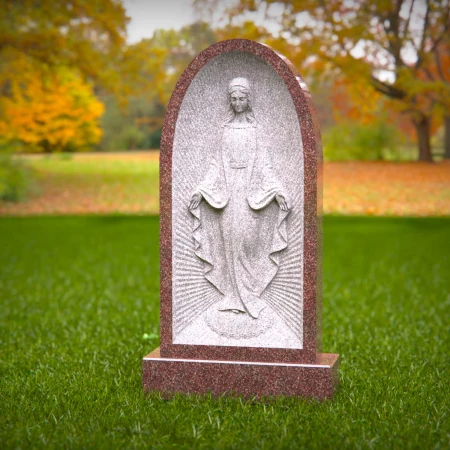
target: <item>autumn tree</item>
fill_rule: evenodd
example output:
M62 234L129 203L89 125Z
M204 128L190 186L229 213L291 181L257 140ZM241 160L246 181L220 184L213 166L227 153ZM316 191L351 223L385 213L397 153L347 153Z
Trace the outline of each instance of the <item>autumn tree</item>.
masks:
M447 41L439 47L439 51L436 54L436 62L437 70L441 79L448 87L450 84L450 37L448 37ZM444 136L444 159L450 159L450 96L447 89L446 92L444 107L444 127L445 131Z
M69 69L62 67L51 71L44 65L23 56L20 61L16 60L14 65L8 67L12 73L7 77L11 80L8 89L8 95L0 96L0 142L17 142L28 151L42 151L46 152L61 151L70 151L84 149L99 142L101 135L101 130L99 126L99 118L103 112L103 104L94 97L91 86L82 80L80 76ZM2 75L6 76L4 68Z
M422 79L431 84L435 87L427 94L432 96L434 102L437 106L437 113L442 119L444 130L443 146L445 159L450 159L450 33L446 39L439 42L434 53L427 61L428 64L423 67L421 71Z
M360 79L367 86L395 101L398 109L409 116L416 130L420 160L432 161L430 142L430 122L438 104L435 98L444 92L448 95L448 84L440 80L427 80L420 76L420 71L429 65L439 46L448 37L450 14L449 0L356 0L352 1L342 0L319 1L315 0L237 0L229 10L231 22L247 17L250 11L269 11L270 6L276 4L282 7L282 14L272 18L280 29L278 39L297 45L304 50L298 53L303 62L311 64L318 60L339 71L350 80ZM196 0L197 5L217 3L218 0Z
M7 62L13 53L24 55L51 68L63 66L76 70L86 79L92 79L111 90L116 90L121 76L110 62L121 55L125 42L127 17L121 2L117 0L67 0L63 1L45 0L3 0L0 10L0 61L4 61L4 54L8 52ZM4 86L9 80L0 80Z
M155 86L158 91L160 100L166 107L177 81L190 62L202 51L217 41L217 37L214 32L206 22L197 22L190 25L183 27L179 30L156 30L152 38L148 40L143 40L140 45L147 45L149 53L156 53L163 54L164 56L159 79Z
M132 134L137 136L142 132L146 134L147 139L142 139L154 146L156 141L151 136L157 136L161 129L166 108L175 85L184 70L196 55L219 39L207 23L197 22L177 30L171 29L167 30L161 29L156 30L151 38L143 39L138 43L128 46L122 57L120 63L122 67L122 85L127 96L128 102L122 109L122 126L119 133ZM106 102L108 108L104 118L109 121L115 116L115 120L119 120L119 113L113 99L107 97ZM104 141L109 143L112 139L108 131L113 129L108 125Z
M63 2L44 0L37 2L33 0L4 0L0 12L0 131L2 141L19 141L27 151L55 151L77 149L98 143L101 133L98 121L104 107L94 96L93 89L112 92L119 96L123 91L123 72L128 74L131 70L129 66L119 64L124 58L127 17L120 0L68 0Z

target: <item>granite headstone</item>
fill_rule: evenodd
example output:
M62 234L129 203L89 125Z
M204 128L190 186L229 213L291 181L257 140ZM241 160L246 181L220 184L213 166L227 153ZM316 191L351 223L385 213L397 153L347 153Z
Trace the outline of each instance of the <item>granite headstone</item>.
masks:
M143 359L143 386L146 391L205 393L232 393L245 396L296 395L321 399L331 397L337 386L338 355L320 353L321 259L321 194L322 154L319 128L307 86L288 60L266 46L252 41L237 39L217 43L198 55L185 71L177 84L170 101L163 129L160 160L161 250L161 346Z

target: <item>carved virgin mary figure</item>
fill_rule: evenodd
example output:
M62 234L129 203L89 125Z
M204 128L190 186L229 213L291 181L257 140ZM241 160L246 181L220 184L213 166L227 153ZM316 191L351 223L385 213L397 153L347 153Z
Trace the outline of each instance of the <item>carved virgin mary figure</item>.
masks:
M286 222L290 207L287 193L273 170L268 153L258 141L259 127L252 110L249 83L247 78L234 78L229 84L228 95L230 106L230 117L223 123L221 146L216 150L206 174L191 196L189 208L194 218L194 229L193 234L196 256L204 262L204 276L224 296L216 305L218 311L230 311L237 314L247 314L256 320L266 305L260 297L278 271L280 254L288 245Z

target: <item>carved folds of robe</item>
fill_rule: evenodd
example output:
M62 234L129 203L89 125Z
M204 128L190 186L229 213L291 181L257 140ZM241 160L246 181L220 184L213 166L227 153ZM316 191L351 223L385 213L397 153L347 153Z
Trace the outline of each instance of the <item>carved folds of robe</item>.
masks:
M191 211L194 216L194 236L195 253L204 263L204 275L223 295L223 299L217 303L217 308L222 311L230 310L247 313L253 318L257 318L266 305L260 297L278 271L280 254L287 246L286 217L289 211L282 211L275 200L276 194L281 193L287 198L286 194L271 166L267 153L258 146L258 130L256 124L227 123L223 128L222 146L217 151L204 179L196 189L204 197L198 208Z

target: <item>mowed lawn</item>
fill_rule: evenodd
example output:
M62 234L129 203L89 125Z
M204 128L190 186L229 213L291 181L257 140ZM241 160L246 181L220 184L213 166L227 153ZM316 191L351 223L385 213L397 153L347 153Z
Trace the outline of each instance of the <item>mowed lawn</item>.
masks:
M15 204L0 201L0 215L81 214L157 214L159 210L158 186L159 174L159 152L107 153L24 157L35 170L38 189L24 202ZM357 162L334 162L324 164L324 193L323 200L324 212L328 214L410 216L450 216L450 162L427 163Z
M115 213L138 214L157 214L159 209L159 152L126 153L101 153L43 156L39 155L22 157L34 170L36 181L36 188L26 201L18 203L0 202L0 215L73 214L106 214Z
M0 223L0 448L215 448L219 449L374 448L450 448L450 341L450 218L324 217L323 350L341 354L340 387L335 399L321 403L299 399L268 399L263 402L224 397L218 398L178 395L168 401L155 394L146 397L141 390L141 358L159 343L143 339L143 334L159 334L159 270L158 216L113 216L1 218Z

